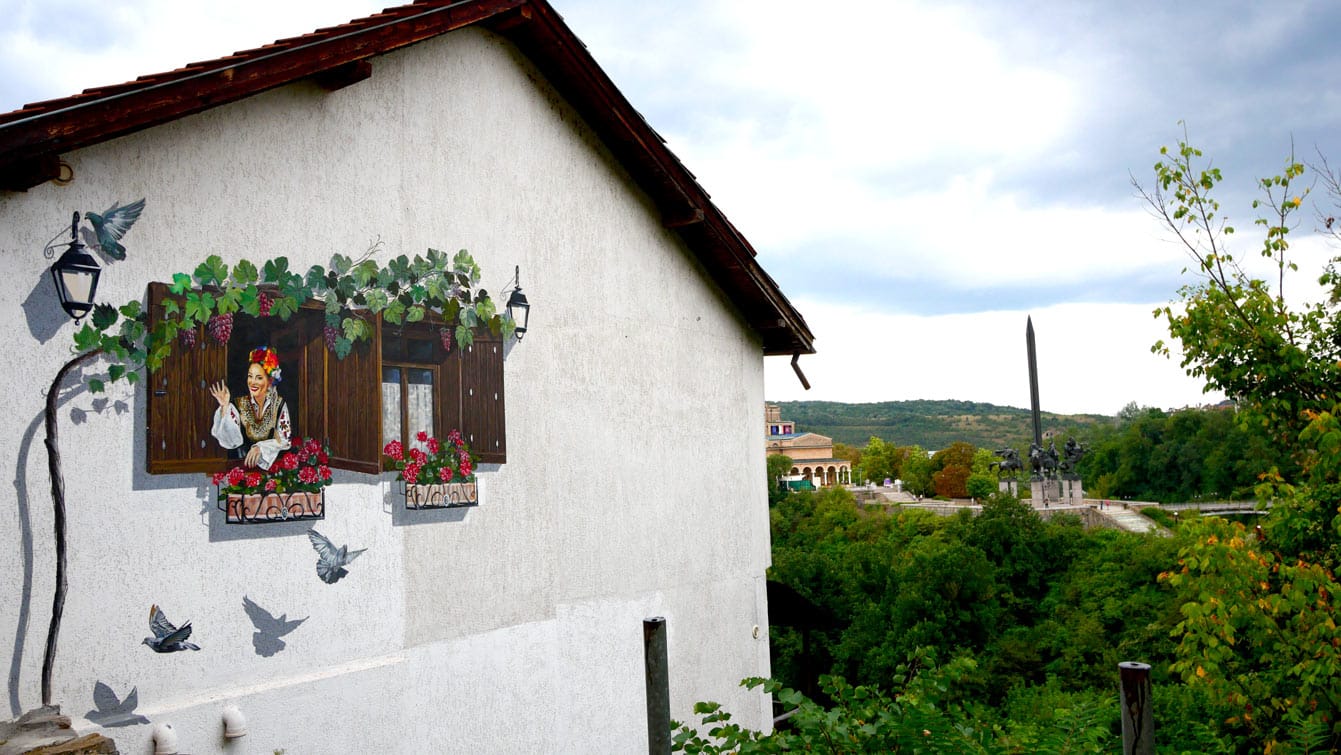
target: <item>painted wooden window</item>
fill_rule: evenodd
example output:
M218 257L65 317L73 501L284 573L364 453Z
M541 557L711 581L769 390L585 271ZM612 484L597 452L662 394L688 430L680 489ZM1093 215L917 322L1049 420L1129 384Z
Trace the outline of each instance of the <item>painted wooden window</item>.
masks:
M231 465L229 454L210 434L217 402L210 396L209 385L223 378L235 396L244 391L247 353L264 345L279 351L282 379L275 388L290 410L293 437L318 437L329 443L332 467L370 473L381 472L381 449L386 440L412 438L415 430L426 429L440 436L458 428L481 463L506 462L501 339L483 330L471 348L445 351L438 342L438 327L428 321L395 328L366 313L374 326L372 339L358 343L347 357L339 359L323 344L323 309L313 301L284 323L277 318L251 318L238 313L227 347L219 344L201 329L192 348L178 342L164 365L148 378L146 468L152 474L220 471ZM166 285L157 282L149 287L150 324L163 315L163 301L171 295Z

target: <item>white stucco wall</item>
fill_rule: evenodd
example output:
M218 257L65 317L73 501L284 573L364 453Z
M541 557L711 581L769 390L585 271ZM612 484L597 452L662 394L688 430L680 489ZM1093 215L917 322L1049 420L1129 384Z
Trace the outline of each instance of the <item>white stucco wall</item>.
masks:
M83 731L98 680L123 695L136 686L142 715L173 724L188 752L629 752L646 746L641 620L658 614L668 618L673 718L688 719L694 700L719 699L749 726L767 726L768 700L737 687L740 678L769 674L764 572L770 557L763 446L763 371L758 342L581 122L508 43L468 29L374 60L373 78L332 94L301 83L62 157L74 167L74 183L0 195L0 249L8 273L0 283L0 351L10 356L7 432L0 433L0 455L15 481L0 497L0 646L12 658L5 708L11 716L38 704L41 662L53 586L52 516L42 429L43 392L69 354L73 327L56 302L40 250L72 213L146 197L144 214L125 240L130 257L104 268L98 299L120 305L216 252L229 262L287 256L297 270L384 241L382 257L467 247L483 267L485 287L497 295L518 263L532 310L531 330L506 358L508 463L481 471L482 504L474 509L406 514L393 493L392 478L337 472L320 532L367 552L335 586L318 581L305 524L225 525L203 475L148 476L144 470L144 394L120 384L105 396L92 396L74 379L63 386L60 425L69 514L69 589L54 680L55 698ZM255 654L243 595L276 614L308 618L271 658ZM192 621L201 652L160 655L141 645L154 602L175 622ZM226 704L236 704L248 718L250 735L225 749L220 715ZM108 729L124 752L149 752L149 725Z

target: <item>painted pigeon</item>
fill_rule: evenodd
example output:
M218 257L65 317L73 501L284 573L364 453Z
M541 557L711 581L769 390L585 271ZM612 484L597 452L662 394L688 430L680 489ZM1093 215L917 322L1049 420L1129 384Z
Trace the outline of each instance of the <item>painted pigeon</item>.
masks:
M157 605L152 605L150 615L151 630L154 636L144 638L143 644L150 646L155 652L164 653L186 650L200 650L199 646L186 641L190 636L192 631L189 620L179 628L169 622Z
M316 567L319 578L328 584L333 584L348 574L345 567L367 549L361 549L349 552L346 546L342 546L337 549L328 538L311 529L308 534L313 546L319 555Z
M128 231L138 218L144 207L145 201L143 198L135 202L122 206L114 205L101 215L86 211L85 216L92 225L97 243L97 248L115 260L124 260L126 255L125 247L118 242Z
M243 606L256 629L253 635L253 643L256 653L264 657L271 657L285 647L286 643L280 638L295 630L306 618L291 621L287 620L287 614L283 614L277 618L244 595Z
M137 689L133 687L124 700L120 700L114 691L105 683L98 681L95 685L93 697L96 708L87 712L85 718L101 726L112 727L135 725L149 723L149 719L134 712L138 704Z

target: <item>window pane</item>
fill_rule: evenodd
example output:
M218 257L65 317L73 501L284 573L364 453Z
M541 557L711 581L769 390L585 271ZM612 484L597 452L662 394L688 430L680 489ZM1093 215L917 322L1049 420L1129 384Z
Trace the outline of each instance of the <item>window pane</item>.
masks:
M417 369L409 368L407 372L408 384L407 397L410 437L414 437L422 430L431 436L434 434L433 421L433 371L428 369Z
M434 351L434 343L428 340L414 339L406 339L406 345L408 352L409 361L420 362L429 362L433 361Z
M384 443L394 440L402 440L401 423L401 369L396 367L384 367L382 371L382 435Z

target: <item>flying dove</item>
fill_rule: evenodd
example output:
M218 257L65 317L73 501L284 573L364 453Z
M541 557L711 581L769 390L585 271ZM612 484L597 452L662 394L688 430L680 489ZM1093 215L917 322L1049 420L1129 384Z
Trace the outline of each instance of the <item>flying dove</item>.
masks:
M319 555L316 567L318 574L322 581L331 585L348 574L345 567L367 549L361 549L350 552L345 545L337 549L329 539L310 528L308 534L313 546Z
M125 247L118 242L128 231L138 218L144 207L145 201L143 198L135 202L122 206L114 205L101 215L86 211L85 216L92 225L97 244L97 248L115 260L124 260L126 255Z
M94 687L93 698L96 708L87 712L85 718L101 726L108 727L116 727L150 723L148 718L134 712L138 704L137 689L133 687L124 700L119 699L115 692L105 683L98 681Z
M287 620L287 614L282 614L277 618L244 595L243 606L256 629L253 635L253 643L256 653L264 657L271 657L287 645L281 638L294 630L307 619Z
M190 637L192 630L189 620L179 628L168 621L157 605L152 605L150 615L150 624L154 637L145 637L142 644L147 645L156 652L163 653L174 652L184 650L201 650L198 645L185 641Z

